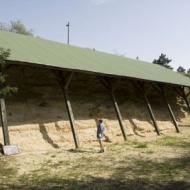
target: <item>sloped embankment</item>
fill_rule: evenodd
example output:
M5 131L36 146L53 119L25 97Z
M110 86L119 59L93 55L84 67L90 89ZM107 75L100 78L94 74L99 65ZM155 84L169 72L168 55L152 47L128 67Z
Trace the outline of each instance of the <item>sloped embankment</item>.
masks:
M74 144L62 91L53 73L49 70L29 67L14 66L9 69L9 79L8 83L19 88L19 92L7 98L6 101L11 144L17 144L21 151L42 151L66 146L74 147ZM92 143L96 140L96 118L102 118L106 125L106 134L110 141L122 141L123 138L112 103L110 95L106 89L94 75L74 74L74 75L69 87L69 93L74 115L79 138L82 146ZM129 80L122 80L118 85L115 92L116 99L117 99L128 136L137 136L143 138L150 136L156 136L156 134L145 103L142 94L133 85ZM171 121L171 119L166 107L161 97L153 87L149 93L149 99L160 129L162 133L170 131L175 134L175 128ZM190 118L186 107L181 99L177 97L174 91L169 86L167 89L167 96L176 117L179 125L190 125ZM0 142L3 142L2 131L0 131Z

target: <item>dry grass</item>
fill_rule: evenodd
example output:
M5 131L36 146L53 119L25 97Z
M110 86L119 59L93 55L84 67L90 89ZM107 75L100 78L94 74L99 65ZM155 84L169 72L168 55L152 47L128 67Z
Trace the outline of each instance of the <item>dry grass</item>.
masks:
M0 177L0 189L13 189L17 190L40 189L54 190L68 189L107 190L124 189L141 190L145 189L149 190L154 189L178 189L185 190L190 189L190 143L189 139L190 135L182 136L168 136L155 140L147 142L141 142L137 140L117 143L106 143L106 152L102 154L97 152L97 147L91 147L77 150L73 149L56 149L55 151L46 153L37 153L20 154L16 156L0 156L0 166L1 170Z

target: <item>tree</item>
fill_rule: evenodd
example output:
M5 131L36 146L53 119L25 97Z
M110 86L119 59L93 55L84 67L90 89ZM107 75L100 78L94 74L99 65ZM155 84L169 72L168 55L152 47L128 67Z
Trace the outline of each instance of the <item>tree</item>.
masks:
M153 61L154 64L156 64L160 65L169 69L173 69L169 64L172 60L167 58L165 54L161 54L157 60L155 58Z
M33 35L33 31L32 29L28 30L26 28L23 23L19 20L15 21L10 21L10 24L5 24L0 22L0 29L3 30L12 32L21 34L31 36L35 36Z
M10 145L9 135L7 121L7 116L5 102L5 97L8 93L9 95L13 92L15 92L19 89L16 87L12 87L8 85L6 85L5 81L8 76L6 73L6 69L7 63L6 61L7 59L10 55L10 49L4 49L0 47L0 106L2 126L4 140L4 144L6 145ZM11 20L10 25L7 25L0 23L0 29L3 30L21 34L31 36L33 36L33 30L27 30L20 20L16 20L18 21L12 21Z
M10 49L8 49L0 48L0 94L6 96L6 95L10 95L12 92L16 92L18 89L16 87L12 87L8 85L5 85L6 77L7 79L8 75L4 73L7 71L5 71L7 63L6 61L7 59L10 55Z
M190 77L190 67L187 71L187 76Z
M7 63L6 61L7 59L10 55L10 49L6 49L0 48L0 106L2 126L4 140L4 144L6 145L10 145L9 135L8 131L7 120L7 116L5 102L5 95L9 94L9 96L12 92L16 92L18 89L16 87L12 87L8 85L5 84L6 78L9 76L5 74L5 71Z
M186 70L181 66L179 66L177 70L177 72L182 73L184 73L184 75Z

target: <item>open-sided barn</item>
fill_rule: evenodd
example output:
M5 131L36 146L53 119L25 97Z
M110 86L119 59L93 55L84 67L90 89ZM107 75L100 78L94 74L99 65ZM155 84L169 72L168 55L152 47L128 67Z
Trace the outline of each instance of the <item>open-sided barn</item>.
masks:
M123 95L126 93L117 93L117 88L121 92L128 90L129 85L134 87L136 95L140 94L143 97L149 113L151 124L158 135L160 135L160 128L158 124L149 100L148 93L151 97L151 90L156 91L165 104L174 126L177 132L180 132L176 117L167 98L167 93L173 93L177 92L184 100L188 109L190 110L189 101L188 101L190 82L190 78L181 75L166 68L150 63L110 54L97 51L86 48L82 48L33 37L2 31L0 31L0 47L12 50L11 54L7 61L8 66L7 71L12 79L14 79L13 84L19 87L22 93L22 90L25 78L19 78L19 72L15 72L18 71L25 70L25 75L31 76L31 69L33 69L33 74L39 77L39 83L42 76L38 75L36 71L45 69L50 74L44 74L46 77L47 86L53 82L51 81L56 79L62 90L64 97L68 118L72 132L76 148L80 147L80 144L75 119L72 108L72 100L77 102L77 97L80 98L81 93L80 88L86 88L86 91L90 91L93 87L91 81L95 81L96 87L101 86L111 98L116 117L118 121L123 138L126 140L128 132L126 129L116 96L116 93L121 103L121 96L124 101L134 95ZM4 140L4 144L10 144L8 129L6 123L3 112L5 108L1 107L2 119L2 124ZM70 87L72 96L75 94L76 96L70 100L69 93ZM89 113L89 117L96 117L101 115ZM44 94L51 94L50 91L45 91ZM76 82L72 88L72 81ZM91 99L92 103L97 101ZM83 85L79 88L79 83ZM18 94L16 99L19 99ZM39 94L35 96L38 98ZM3 102L3 95L1 99ZM78 80L80 82L76 84ZM105 105L108 107L111 105Z

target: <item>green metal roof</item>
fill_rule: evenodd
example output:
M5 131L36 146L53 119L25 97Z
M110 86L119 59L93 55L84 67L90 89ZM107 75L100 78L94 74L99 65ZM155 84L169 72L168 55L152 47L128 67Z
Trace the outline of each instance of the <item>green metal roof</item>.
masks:
M13 33L7 32L0 30L0 47L7 48L11 48L11 54L9 58L10 61L29 63L40 65L49 66L59 68L72 70L76 71L89 72L93 73L110 75L115 76L126 77L138 79L158 82L178 85L185 86L190 86L190 78L189 78L158 65L150 63L132 59L127 58L120 56L110 54L97 51L86 48L82 48L51 41L42 39Z

